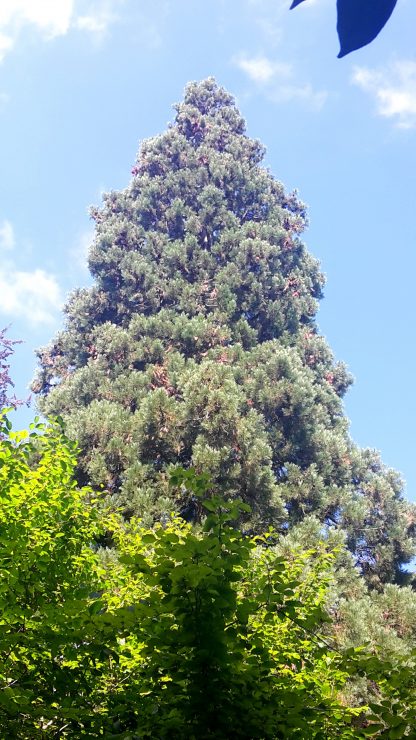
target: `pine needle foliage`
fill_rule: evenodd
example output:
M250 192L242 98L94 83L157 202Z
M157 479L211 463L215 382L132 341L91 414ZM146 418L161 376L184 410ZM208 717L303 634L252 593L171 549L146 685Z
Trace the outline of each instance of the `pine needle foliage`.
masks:
M314 516L324 531L340 531L359 569L371 587L405 580L404 566L414 555L415 509L403 500L400 476L385 467L375 451L359 449L350 439L341 399L352 381L344 365L335 361L326 341L318 332L315 317L324 282L319 266L299 237L306 224L305 207L295 193L289 194L262 164L264 146L246 135L245 124L231 96L212 79L188 85L168 131L142 143L131 181L124 191L106 193L102 207L91 210L97 227L88 260L94 284L73 294L66 307L66 325L49 346L39 351L39 373L33 385L42 411L48 415L62 414L81 448L78 479L106 492L115 507L122 507L127 517L137 513L150 523L163 517L175 506L197 520L198 510L189 500L173 500L168 484L169 470L177 464L210 474L213 495L219 492L251 505L251 528L261 532L271 523L283 532Z

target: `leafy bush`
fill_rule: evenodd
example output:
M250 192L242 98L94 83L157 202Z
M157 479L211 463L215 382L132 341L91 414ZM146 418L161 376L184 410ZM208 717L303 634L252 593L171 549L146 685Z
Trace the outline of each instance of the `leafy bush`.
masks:
M176 468L169 483L174 490L192 496L205 511L204 524L197 529L176 516L148 530L136 518L126 523L119 515L102 513L89 488L78 490L75 484L76 446L66 438L59 422L47 428L35 422L29 432L14 433L7 418L3 417L0 447L0 736L22 740L41 738L176 738L317 739L373 737L412 737L414 676L410 664L393 669L373 656L352 649L346 656L331 647L321 634L331 555L323 548L286 558L277 553L273 531L251 538L232 525L248 507L240 502L227 503L218 496L206 500L208 477ZM347 707L342 692L356 672L369 676L375 685L372 715L364 715L365 707Z

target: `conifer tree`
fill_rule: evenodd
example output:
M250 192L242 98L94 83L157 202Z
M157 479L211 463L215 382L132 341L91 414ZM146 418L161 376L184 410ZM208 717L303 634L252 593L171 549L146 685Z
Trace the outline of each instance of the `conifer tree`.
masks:
M262 164L263 146L245 134L245 124L231 96L212 79L187 85L184 101L176 107L176 119L165 133L142 143L129 185L123 191L106 193L102 207L91 210L97 227L88 260L94 286L74 292L66 307L66 325L52 343L38 352L40 367L32 389L39 394L39 408L47 415L61 414L82 449L78 479L106 492L115 505L152 521L176 507L190 520L198 516L196 501L170 499L168 476L170 467L178 463L210 474L215 489L229 497L242 497L253 509L252 528L261 529L270 523L282 532L317 521L318 531L338 531L370 587L405 580L403 567L414 555L415 509L403 500L400 476L385 467L375 451L359 449L350 439L341 399L352 381L344 365L335 361L314 320L325 282L317 261L308 252L299 237L306 224L305 208L295 193L286 194L283 187Z

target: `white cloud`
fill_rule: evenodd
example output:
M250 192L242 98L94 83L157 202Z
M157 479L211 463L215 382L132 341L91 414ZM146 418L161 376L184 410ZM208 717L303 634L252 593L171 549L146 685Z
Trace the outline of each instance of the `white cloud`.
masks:
M67 32L70 26L71 18L74 8L74 0L2 0L0 7L0 27L5 28L11 27L12 29L22 24L27 23L34 25L48 36L52 37L56 36L63 35Z
M12 254L16 244L15 232L12 223L5 219L0 225L0 252L2 251L0 267L0 314L17 318L25 318L31 325L51 323L55 320L56 311L61 308L62 302L61 291L55 276L43 270L38 268L30 272L19 269ZM17 257L19 253L16 249Z
M298 81L294 66L290 63L274 61L262 55L254 57L241 56L233 59L233 63L263 92L268 99L274 102L281 103L297 100L304 102L310 108L320 111L328 96L327 91L316 91L310 83L302 83Z
M353 74L352 82L375 98L378 115L392 119L399 128L416 128L416 62L411 60L399 60L382 68L374 69L363 67L356 67Z
M235 60L235 64L254 82L260 84L264 83L267 84L277 77L290 77L292 73L292 66L286 63L273 62L264 56L252 57L254 58L241 57Z
M103 36L116 18L111 6L123 0L100 0L96 3L92 0L83 0L83 14L77 14L76 0L0 0L0 62L13 48L18 41L20 30L26 26L32 26L46 39L50 39L65 35L74 29L88 32L97 36Z
M123 2L123 0L101 0L101 2L90 5L87 13L76 17L74 21L74 27L80 30L88 32L94 35L98 38L104 37L107 33L111 25L116 21L118 17L114 12L114 6Z
M313 88L311 84L307 83L305 84L295 84L279 85L275 90L270 92L269 97L273 102L282 103L297 100L305 103L310 109L317 111L321 110L327 99L328 95L327 91L318 91Z
M54 323L56 312L61 308L62 302L60 289L55 276L51 275L40 269L36 269L32 272L28 272L8 269L0 271L0 313L16 318L23 318L33 325Z
M112 17L104 13L98 15L91 15L79 16L76 20L76 27L80 29L92 32L100 35L106 32Z
M4 250L9 251L14 249L15 243L15 238L13 226L10 221L4 220L0 225L0 250Z

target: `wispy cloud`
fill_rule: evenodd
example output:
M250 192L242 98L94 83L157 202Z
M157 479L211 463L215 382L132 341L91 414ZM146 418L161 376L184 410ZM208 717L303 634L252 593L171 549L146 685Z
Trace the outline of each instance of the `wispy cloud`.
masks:
M10 96L9 94L4 92L0 92L0 111L7 105L10 100Z
M250 58L245 57L241 57L235 60L236 65L254 82L260 84L266 84L270 83L277 78L290 78L293 72L291 64L274 62L264 56L259 56Z
M10 221L4 220L0 225L0 250L10 251L14 249L15 243L15 239L14 230L13 226Z
M94 238L94 228L89 228L80 234L74 245L69 251L69 256L73 267L78 271L88 273L88 256L89 250Z
M20 31L27 26L31 26L46 40L65 35L72 30L84 31L102 37L108 30L111 23L115 21L117 16L113 11L113 6L122 0L85 0L82 4L82 13L78 12L76 0L0 0L0 62L10 52L19 40Z
M326 101L328 93L324 91L316 91L310 83L301 82L298 78L293 64L273 60L263 55L252 57L241 55L234 58L233 62L266 97L276 103L282 103L297 100L301 101L314 110L320 110Z
M102 37L108 32L109 27L115 16L109 12L103 11L94 15L84 15L77 18L75 24L77 28L97 35Z
M372 69L365 67L355 67L352 78L352 82L371 95L376 100L376 111L378 115L392 119L398 127L408 129L416 127L416 61L408 60L398 60L382 68Z
M124 0L100 0L97 2L90 2L86 12L75 17L73 25L76 29L93 34L96 38L101 39L106 36L111 26L118 20L118 16L115 10L116 5L122 4Z
M55 276L39 268L30 271L20 270L16 264L13 253L16 243L14 228L10 221L4 220L0 225L0 250L2 250L0 268L0 315L15 318L24 318L32 325L49 324L55 321L57 311L61 308L62 304L61 290Z
M0 63L6 55L13 47L14 43L13 38L5 34L0 32Z
M265 41L272 46L276 46L281 43L284 38L285 33L285 29L292 21L292 12L290 12L290 0L245 0L245 6L249 14L251 22L258 28ZM333 0L308 0L299 11L293 11L297 27L301 24L310 23L311 16L326 10L326 5L333 5Z
M289 7L285 0L246 0L246 5L250 17L250 21L255 25L269 45L275 46L281 42L284 27L288 12Z

